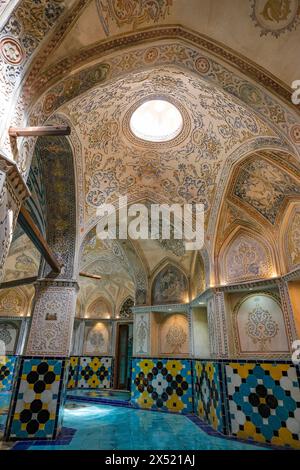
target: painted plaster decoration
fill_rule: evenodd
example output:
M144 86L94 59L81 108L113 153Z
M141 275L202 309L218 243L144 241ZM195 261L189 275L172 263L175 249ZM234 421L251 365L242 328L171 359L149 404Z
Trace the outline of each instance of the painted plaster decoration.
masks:
M11 322L0 322L0 343L1 341L4 343L5 347L5 354L13 354L15 353L15 349L18 336L18 329L17 324L15 324Z
M166 340L171 349L172 354L181 353L181 348L186 341L187 339L187 335L182 326L174 324L169 328L167 335L166 336Z
M107 323L101 322L97 322L90 325L86 325L85 331L84 354L105 354L109 353L110 346L109 343L111 340L111 326Z
M38 356L42 355L49 356L68 356L70 353L73 325L75 313L77 286L73 282L61 281L59 285L58 281L45 281L37 285L37 288L30 332L27 344L26 351L26 355ZM47 320L47 315L54 318L57 320Z
M274 295L270 293L260 293L246 296L239 301L234 308L234 325L236 354L241 355L250 356L254 354L260 355L264 357L272 357L272 355L287 354L289 350L286 327L282 309L278 298Z
M251 18L256 26L260 28L260 35L262 36L270 34L277 39L281 34L295 30L300 21L300 4L299 0L250 0L252 9Z
M122 305L120 310L119 317L122 319L132 319L133 316L132 311L132 307L134 306L134 302L131 298L127 298Z
M110 34L110 23L112 22L116 24L119 29L125 26L131 26L133 31L134 30L141 26L156 23L165 19L170 14L170 10L173 4L173 0L97 0L97 7L101 23L105 33L108 37Z
M26 277L32 277L37 276L41 258L40 254L26 234L21 230L15 230L13 238L5 265L4 270L4 281L8 281L25 278Z
M226 281L227 282L238 282L252 279L267 278L272 275L272 261L270 253L266 245L261 241L245 233L241 233L234 237L226 251L222 263L221 259L221 270Z
M7 345L11 342L12 338L10 333L8 329L8 325L6 324L1 324L0 327L0 341L3 341L5 345Z
M19 315L25 312L22 310L24 309L26 302L25 298L21 295L20 291L13 289L8 289L2 291L0 295L0 311L2 315Z
M156 277L153 283L152 292L152 304L177 303L185 303L188 292L188 286L186 276L179 269L172 265L168 265L159 272Z
M293 212L293 217L287 230L287 252L290 263L290 269L295 268L300 265L300 211L299 209Z
M115 202L119 195L126 194L130 197L156 197L158 193L164 201L169 200L176 203L193 202L203 203L208 215L215 190L215 182L219 175L226 155L242 143L259 135L269 135L274 133L266 125L243 106L232 101L227 95L196 79L191 75L172 66L168 70L160 68L154 71L140 71L133 74L127 79L122 78L110 85L94 88L75 100L64 104L60 112L70 122L84 149L78 157L80 184L83 188L80 210L84 216L83 225L92 226L97 220L97 208L104 202L110 203ZM184 122L183 132L178 136L181 144L167 149L162 142L149 142L150 146L143 147L143 156L141 160L141 146L130 135L127 116L134 103L157 95L175 99L186 111L182 111ZM171 53L167 47L163 54ZM180 250L179 245L171 249ZM193 122L193 132L189 126ZM139 57L134 57L135 63ZM95 122L101 123L95 127ZM65 95L57 90L66 99ZM61 90L64 80L60 85Z
M247 331L247 335L253 339L254 345L257 341L262 351L268 348L266 344L268 342L270 343L272 338L273 338L278 334L279 328L277 323L273 319L272 321L272 316L268 310L264 310L258 303L255 308L250 312L248 316Z
M74 171L74 165L72 149L69 142L66 138L54 137L44 137L37 140L35 151L36 156L40 161L42 176L45 186L47 221L47 240L60 263L63 265L59 277L69 279L73 277L76 230L76 205ZM50 274L51 270L50 266L45 266L44 278Z
M136 354L140 355L149 353L148 349L149 345L149 314L146 315L142 314L137 314L135 320L135 330L136 334L134 335L135 341L135 348Z
M102 298L97 298L88 306L87 311L87 315L85 315L89 318L110 318L112 315L112 310L111 306L106 299Z
M11 37L5 37L0 40L0 50L3 57L6 62L12 65L17 65L21 63L23 61L24 57L24 53L20 44L17 40Z
M258 211L263 217L273 225L275 225L276 217L280 212L280 210L286 197L296 196L300 196L300 185L296 178L295 178L280 168L270 163L263 159L255 159L245 164L237 178L233 193L236 197L245 202L254 209Z

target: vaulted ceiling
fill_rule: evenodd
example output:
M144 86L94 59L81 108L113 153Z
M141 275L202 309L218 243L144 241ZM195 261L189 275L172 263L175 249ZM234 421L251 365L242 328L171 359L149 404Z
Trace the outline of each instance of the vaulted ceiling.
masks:
M300 66L297 47L300 42L300 2L296 0L188 0L43 0L36 2L1 2L7 19L0 34L0 45L4 85L10 89L2 104L13 102L7 124L24 124L65 123L71 126L70 146L73 152L76 187L76 243L78 254L78 270L100 275L102 280L81 279L80 310L102 296L116 309L127 296L145 292L156 269L166 261L172 262L190 276L196 271L194 254L189 252L176 240L126 241L100 241L97 237L98 207L105 202L115 202L119 195L127 195L130 202L203 203L205 207L206 238L201 269L214 270L215 258L232 231L242 226L261 233L265 231L274 242L281 229L281 219L289 202L299 200L299 171L300 139L299 108L291 103L291 81L300 78ZM176 105L183 115L183 131L169 143L142 142L132 134L129 123L132 112L145 100L156 97L166 99ZM19 148L11 150L27 178L35 143L34 139L19 140ZM50 139L43 152L51 153L53 149ZM11 151L9 141L3 137L3 148ZM214 279L214 275L207 274L206 280Z

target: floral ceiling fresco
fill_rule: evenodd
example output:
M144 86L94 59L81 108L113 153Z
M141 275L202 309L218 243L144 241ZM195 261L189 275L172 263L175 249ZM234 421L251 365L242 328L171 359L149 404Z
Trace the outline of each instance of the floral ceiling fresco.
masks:
M273 131L262 121L240 104L234 102L220 91L213 90L210 86L177 69L166 71L159 69L152 71L142 72L108 86L94 89L60 108L60 114L72 123L84 149L82 158L85 194L85 226L91 226L97 219L97 207L105 202L114 202L119 195L133 194L134 198L160 194L162 199L180 203L197 201L203 203L208 214L215 190L217 179L227 154L242 143L261 135L274 136ZM126 116L133 103L149 96L164 96L170 100L175 100L185 119L185 128L188 129L183 136L179 135L175 147L166 148L157 144L145 149L129 137L129 127Z
M261 159L257 159L246 164L241 170L236 182L234 190L234 195L248 204L258 211L264 218L272 224L274 224L285 199L291 197L300 197L300 189L299 180L276 166Z
M252 279L258 279L272 277L273 269L272 257L268 248L265 243L254 236L251 236L246 233L240 232L235 236L227 247L224 254L220 259L220 263L221 279L229 283L239 282Z
M120 28L125 25L131 25L133 30L136 30L138 26L147 25L153 23L157 23L168 15L173 4L173 0L96 0L100 20L106 35L110 36L110 22L114 22Z

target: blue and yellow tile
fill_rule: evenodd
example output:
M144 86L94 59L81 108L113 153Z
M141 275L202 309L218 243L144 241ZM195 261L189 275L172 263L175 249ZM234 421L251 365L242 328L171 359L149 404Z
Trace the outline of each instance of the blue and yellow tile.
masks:
M183 359L168 359L142 358L144 359L133 359L132 366L132 380L131 403L135 406L154 410L178 412L179 413L191 413L193 407L192 390L191 361Z

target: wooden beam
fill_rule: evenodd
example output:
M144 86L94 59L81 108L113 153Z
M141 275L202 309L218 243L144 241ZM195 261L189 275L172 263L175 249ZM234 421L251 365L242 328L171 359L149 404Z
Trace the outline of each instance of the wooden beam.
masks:
M54 272L59 273L61 272L61 265L57 260L47 242L34 222L28 211L22 206L19 214L18 221L20 225L36 247L40 252L43 256Z
M0 283L0 289L4 289L26 285L34 283L37 279L37 276L33 276L35 277L30 277L26 278L13 280Z
M26 127L22 128L14 127L10 127L8 132L10 137L31 136L61 136L70 135L71 131L70 126L65 126L60 125L56 126L48 126Z
M80 276L89 278L97 280L101 280L102 278L101 276L97 275L84 272L80 272L79 274Z

